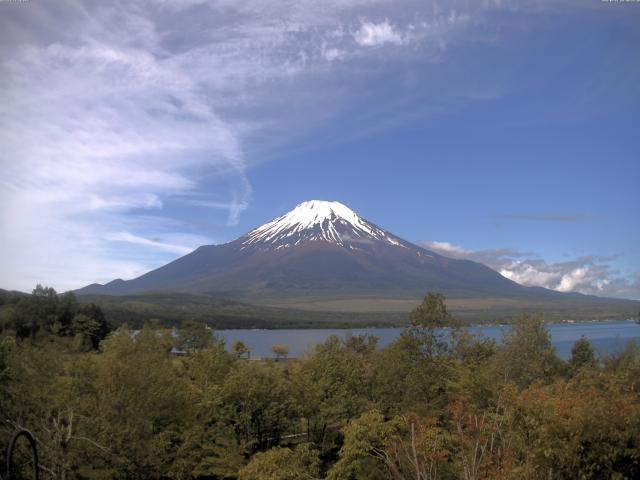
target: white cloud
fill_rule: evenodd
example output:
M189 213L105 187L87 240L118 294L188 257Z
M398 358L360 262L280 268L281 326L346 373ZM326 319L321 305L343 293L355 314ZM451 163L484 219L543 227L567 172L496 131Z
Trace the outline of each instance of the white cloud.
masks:
M343 58L345 54L344 51L337 48L329 48L325 50L324 50L323 54L325 59L330 62Z
M64 34L43 44L33 41L15 45L12 53L2 57L0 91L3 107L0 117L0 161L2 166L0 234L2 271L1 284L28 290L36 279L64 289L77 287L100 278L139 274L150 266L133 258L149 258L142 249L136 257L109 246L116 239L104 233L136 210L161 210L174 194L193 194L203 187L194 172L206 168L211 176L219 175L231 197L230 217L237 218L238 204L245 204L250 190L245 178L245 162L238 129L223 119L200 90L203 79L190 74L188 61L164 51L154 23L140 15L137 9L100 7L90 15L92 21L74 25L75 43L67 42ZM128 241L142 247L154 247L173 254L184 254L188 249L131 235ZM42 7L43 20L55 22L53 10ZM69 4L66 11L71 16L88 7ZM167 256L154 258L152 263L166 261Z
M383 22L377 23L364 21L359 28L354 34L354 38L357 43L362 46L372 47L379 46L389 43L399 45L403 43L403 37L389 21L387 18Z
M640 299L640 274L636 273L633 279L625 276L609 265L613 257L586 256L563 262L549 263L533 252L523 252L506 248L473 251L447 242L419 242L423 247L445 256L453 258L473 260L485 264L511 280L527 286L539 286L563 292L573 292L636 299Z
M454 245L448 242L432 241L434 242L422 242L422 245L426 248L436 251L444 255L455 257L464 257L471 253L471 252L459 246Z
M562 280L562 275L556 272L552 272L541 270L537 267L530 264L525 261L513 261L513 262L498 270L500 274L518 283L530 286L540 286L560 290L558 280ZM560 291L569 291L565 289Z
M556 288L558 291L565 292L573 291L587 280L590 273L588 269L583 267L579 267L574 269L567 273L563 274L560 282Z

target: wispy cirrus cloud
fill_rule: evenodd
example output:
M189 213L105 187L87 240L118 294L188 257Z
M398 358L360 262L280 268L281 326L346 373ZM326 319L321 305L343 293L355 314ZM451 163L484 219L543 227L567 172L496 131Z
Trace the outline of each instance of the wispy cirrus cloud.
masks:
M200 186L189 170L201 168L222 172L231 170L242 177L245 166L237 130L222 119L199 93L197 83L169 57L163 57L158 33L152 24L134 11L121 12L116 9L100 8L92 12L78 4L69 4L69 13L90 18L86 25L75 25L76 45L62 39L44 43L34 41L14 45L15 51L3 58L1 92L3 111L0 119L3 177L1 185L2 211L3 276L2 281L25 289L37 281L54 283L61 288L76 287L87 281L105 280L121 269L121 276L137 274L149 268L148 264L109 246L118 239L110 233L130 212L140 210L162 210L170 195L195 193ZM185 248L170 248L162 242L131 242L137 245L175 254L185 252ZM44 20L61 21L52 10L38 6Z
M107 239L111 241L124 242L156 248L165 251L181 255L186 255L204 243L201 238L190 246L187 246L183 244L173 244L157 239L151 239L139 236L126 231L122 231L107 235Z
M640 272L636 272L632 277L626 276L611 266L611 261L616 260L615 256L606 257L593 255L579 257L570 261L558 262L547 262L534 252L525 252L514 249L504 248L480 250L470 250L448 242L425 241L418 243L423 247L445 256L453 258L471 260L485 264L507 278L527 286L539 286L563 292L572 292L635 299L640 299Z

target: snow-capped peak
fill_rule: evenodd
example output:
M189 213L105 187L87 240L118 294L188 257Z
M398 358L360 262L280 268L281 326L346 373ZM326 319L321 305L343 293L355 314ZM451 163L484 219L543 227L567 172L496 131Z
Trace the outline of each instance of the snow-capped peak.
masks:
M342 219L355 226L364 224L358 215L352 210L340 202L332 201L310 200L297 205L294 209L266 225L276 223L280 226L287 227L311 228L315 225L320 225L326 221L338 218Z
M396 245L402 245L397 239L383 230L368 222L342 203L331 201L312 200L301 203L289 212L253 230L246 235L242 242L244 246L265 244L273 248L284 248L298 245L306 241L323 241L351 247L355 244L363 243L369 240L380 240Z

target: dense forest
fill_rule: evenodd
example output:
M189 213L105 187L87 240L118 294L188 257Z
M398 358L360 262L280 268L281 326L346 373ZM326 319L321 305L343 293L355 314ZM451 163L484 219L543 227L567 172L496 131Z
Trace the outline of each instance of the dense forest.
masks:
M391 346L378 348L375 336L332 337L306 357L286 360L283 346L275 359L253 360L242 343L228 349L203 323L187 322L177 332L150 321L138 332L125 325L111 331L99 306L78 304L73 296L60 296L41 286L32 295L3 298L11 304L0 319L0 448L4 451L14 431L27 428L36 439L43 478L76 479L190 479L195 478L252 480L369 479L561 479L640 478L640 348L631 342L623 352L597 357L587 339L577 341L567 362L558 359L542 316L521 316L500 344L468 333L448 314L442 295L431 294L411 313L407 328Z

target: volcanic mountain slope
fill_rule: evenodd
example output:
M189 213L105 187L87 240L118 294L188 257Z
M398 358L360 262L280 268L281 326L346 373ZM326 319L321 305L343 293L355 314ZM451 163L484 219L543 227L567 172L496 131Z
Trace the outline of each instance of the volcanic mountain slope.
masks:
M177 291L206 294L221 297L252 300L299 298L401 298L418 297L429 291L438 291L452 297L479 297L488 296L505 298L542 299L567 295L540 288L524 287L502 276L484 265L470 261L447 258L408 242L369 222L341 203L314 200L302 203L289 212L227 244L201 246L192 253L130 281L116 280L104 285L94 284L78 290L78 294L126 295L148 291Z

